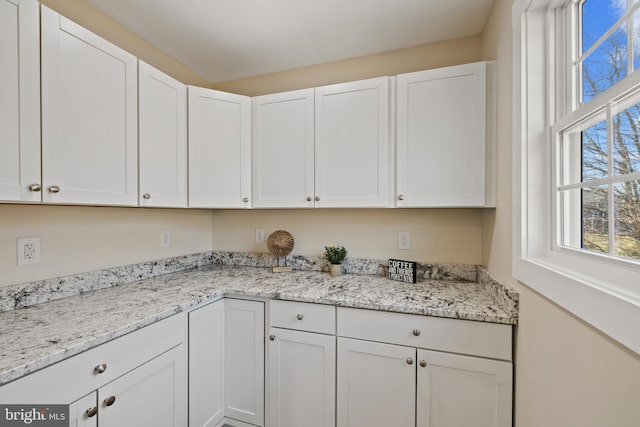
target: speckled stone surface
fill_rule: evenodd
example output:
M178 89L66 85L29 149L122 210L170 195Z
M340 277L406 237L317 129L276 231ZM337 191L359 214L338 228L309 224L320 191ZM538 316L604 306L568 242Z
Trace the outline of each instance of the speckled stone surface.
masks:
M22 284L4 287L0 287L0 312L26 307L41 303L110 287L121 284L211 264L212 260L212 252L203 252L194 254L106 269Z
M177 313L222 296L237 295L281 299L408 313L508 324L516 324L517 315L512 306L503 306L503 301L496 298L496 290L481 283L454 281L428 280L413 284L391 281L382 277L348 274L337 278L319 271L295 271L291 273L273 273L266 268L214 264L194 269L173 273L81 294L29 307L0 313L0 385Z
M54 300L170 273L213 264L218 265L232 265L262 267L271 267L277 264L276 258L268 253L250 253L215 251L200 253L83 273L4 287L0 287L0 312L26 307ZM477 266L462 264L442 264L418 263L417 276L418 281L427 279L477 282ZM348 274L356 274L386 277L388 272L387 260L379 260L355 258L347 258L343 265L343 271ZM296 270L329 272L329 265L323 256L313 256L291 255L286 258L286 264Z
M475 282L477 278L477 266L466 264L447 264L425 263L418 262L417 280L425 279L467 281ZM267 267L275 266L277 262L275 257L267 253L253 253L215 251L212 254L212 263L222 265L239 265L244 266ZM343 271L348 274L360 274L387 277L388 269L388 260L382 260L355 258L347 258L343 264ZM286 265L291 267L295 270L322 271L329 272L329 264L323 256L313 256L291 255L286 257ZM285 263L282 258L279 263Z

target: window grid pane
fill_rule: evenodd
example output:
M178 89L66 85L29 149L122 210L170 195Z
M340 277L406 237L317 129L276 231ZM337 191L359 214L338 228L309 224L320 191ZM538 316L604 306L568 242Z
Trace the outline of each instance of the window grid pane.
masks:
M614 256L633 259L640 259L640 180L631 180L622 183L618 183L613 186L614 190L614 213L615 217L614 234Z

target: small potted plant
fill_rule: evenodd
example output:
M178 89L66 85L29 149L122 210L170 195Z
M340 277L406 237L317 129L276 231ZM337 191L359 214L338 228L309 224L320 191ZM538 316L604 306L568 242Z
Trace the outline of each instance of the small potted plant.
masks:
M341 245L334 246L325 246L325 256L327 260L330 264L330 274L333 276L338 276L342 274L342 263L345 259L347 254L347 250Z

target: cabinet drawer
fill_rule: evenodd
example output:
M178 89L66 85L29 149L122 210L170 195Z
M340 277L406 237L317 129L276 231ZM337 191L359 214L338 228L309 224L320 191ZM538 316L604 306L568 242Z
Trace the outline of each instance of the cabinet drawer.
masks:
M270 325L276 327L328 334L335 334L335 307L327 305L277 300L271 300L270 305Z
M415 347L498 359L512 361L512 327L508 325L435 317L347 308L339 307L337 313L337 332L339 336L383 342Z
M0 389L0 402L6 403L43 402L51 404L62 404L69 403L90 391L97 389L163 353L185 342L186 319L184 314L177 314L96 347L3 386ZM95 368L97 367L105 368L100 374Z

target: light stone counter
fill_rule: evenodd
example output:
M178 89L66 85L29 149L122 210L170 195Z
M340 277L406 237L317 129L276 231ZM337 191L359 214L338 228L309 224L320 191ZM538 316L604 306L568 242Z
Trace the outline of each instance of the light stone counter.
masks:
M179 312L188 310L202 303L226 296L238 295L309 302L333 305L509 324L517 324L517 294L508 288L503 289L487 273L481 274L477 282L437 280L425 280L416 284L395 282L379 276L348 274L340 277L332 277L326 273L317 271L298 271L276 274L266 268L229 265L206 265L197 268L158 276L0 313L0 385L11 381Z

